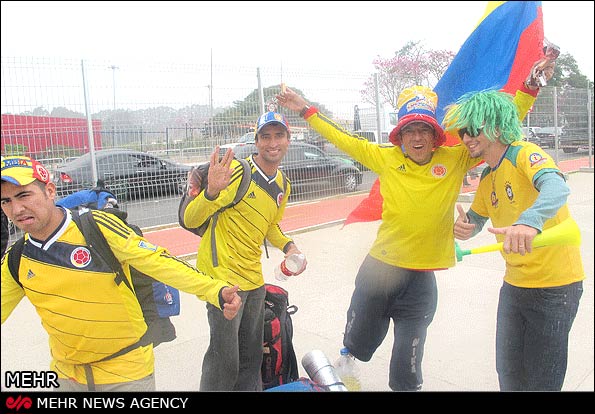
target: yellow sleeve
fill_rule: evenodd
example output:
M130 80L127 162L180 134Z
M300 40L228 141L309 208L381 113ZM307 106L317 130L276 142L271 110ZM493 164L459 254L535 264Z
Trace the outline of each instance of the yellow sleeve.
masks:
M521 89L517 90L513 98L514 103L517 107L519 114L519 119L522 121L526 116L532 107L536 99L537 93L540 91L538 90L533 91L527 88L523 85Z
M272 245L282 251L285 246L290 242L294 241L284 234L279 225L279 224L283 217L284 213L291 191L291 185L287 182L287 187L286 194L283 198L281 205L273 221L269 227L268 231L266 235L266 239L270 241Z
M114 215L97 210L92 211L99 227L109 244L112 251L128 275L130 266L147 275L182 291L195 295L219 308L219 291L224 287L230 285L222 280L217 280L201 271L187 262L169 254L165 248L152 244L143 237L139 236L123 222Z
M383 155L388 155L387 151L383 150L387 145L372 143L356 134L350 133L320 112L316 112L306 119L310 126L340 150L378 174L382 172L387 161ZM392 144L387 147L393 148Z
M10 315L24 296L24 290L14 279L10 272L8 265L8 257L10 253L10 247L9 249L2 258L1 267L1 279L0 283L1 303L1 323L4 323L5 321Z

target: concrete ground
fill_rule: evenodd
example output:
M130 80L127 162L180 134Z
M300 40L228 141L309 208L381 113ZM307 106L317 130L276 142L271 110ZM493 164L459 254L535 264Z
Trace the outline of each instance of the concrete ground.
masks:
M424 391L498 391L498 383L495 368L495 337L496 307L505 264L498 252L465 256L453 269L437 272L439 298L436 316L429 329L423 364ZM298 306L299 310L293 317L294 331L294 344L299 361L308 351L321 349L332 362L339 356L346 315L357 271L375 237L379 222L352 224L344 228L336 225L292 235L308 259L308 268L302 275L279 283L273 278L273 269L282 259L281 252L269 248L270 258L262 257L266 282L280 284L290 292L290 303ZM594 250L593 239L594 183L592 171L568 174L568 181L572 191L569 201L571 213L581 229L583 262L587 277L578 313L570 334L569 359L564 391L594 391L594 298L593 267ZM199 385L202 357L208 345L209 331L204 303L193 296L182 293L182 315L173 318L179 337L174 341L156 347L156 374L158 391L196 391ZM49 363L47 337L34 310L27 300L23 300L1 330L1 362L2 378L7 370L47 370ZM369 363L360 362L362 391L388 391L388 367L393 337L391 327L385 340ZM484 229L476 238L460 243L464 249L494 243L494 237ZM465 210L470 206L468 197L460 199ZM300 374L307 377L305 370L301 369Z

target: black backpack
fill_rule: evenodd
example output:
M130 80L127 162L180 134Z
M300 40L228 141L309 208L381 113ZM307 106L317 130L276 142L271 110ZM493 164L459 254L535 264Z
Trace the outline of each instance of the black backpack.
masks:
M163 342L169 342L176 338L175 328L169 317L180 314L180 299L178 290L154 279L130 266L132 282L136 296L141 306L148 329L139 341L101 360L106 360L125 354L141 345L145 346L152 342L154 347ZM112 269L117 274L114 280L117 284L124 283L133 290L123 272L121 265L113 253L107 241L101 232L90 210L86 208L71 210L72 218L85 238L92 253L101 257ZM18 278L18 271L24 244L24 235L13 244L8 254L8 266L14 280L22 286ZM127 212L114 208L107 208L102 210L116 215L136 233L142 236L142 232L138 226L126 222Z
M292 341L293 335L293 325L291 317L298 310L297 306L288 304L288 291L278 286L270 284L265 284L266 293L265 298L264 332L263 343L263 358L261 370L263 390L275 387L295 381L299 379L299 368Z

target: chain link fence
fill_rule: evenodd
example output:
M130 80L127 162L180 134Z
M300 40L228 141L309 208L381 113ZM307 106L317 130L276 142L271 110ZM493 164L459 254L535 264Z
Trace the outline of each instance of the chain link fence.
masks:
M185 182L185 170L177 171L179 164L186 167L207 161L215 145L236 145L240 138L253 130L257 117L273 104L282 82L295 90L340 124L372 141L387 142L394 110L387 104L364 102L361 92L365 83L375 79L374 73L333 72L301 67L267 67L219 66L211 63L196 64L144 62L116 63L110 61L43 58L1 57L2 81L2 155L27 154L37 158L49 168L53 179L66 192L75 189L70 170L65 169L72 160L82 160L85 153L92 162L85 166L86 179L78 185L93 186L98 178L108 180L124 201L123 206L142 228L178 222L175 213L180 188ZM527 139L540 140L559 162L572 162L574 169L592 165L592 90L544 87L525 122L528 130L535 131L535 136ZM294 140L314 144L332 159L341 155L308 127L307 123L297 115L278 108L287 115ZM317 182L305 180L299 200L336 196L340 181L330 181L321 189ZM141 152L132 160L114 156L101 165L99 155L110 149L124 149ZM362 183L350 191L368 192L376 177L371 171L362 171ZM128 166L141 176L124 177ZM558 136L548 141L548 131ZM353 161L341 156L342 162Z

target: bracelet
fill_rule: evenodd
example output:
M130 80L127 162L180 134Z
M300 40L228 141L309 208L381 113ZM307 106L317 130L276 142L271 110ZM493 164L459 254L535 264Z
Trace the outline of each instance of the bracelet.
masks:
M306 105L305 105L303 109L300 111L299 116L303 118L308 110L310 109L310 106Z

